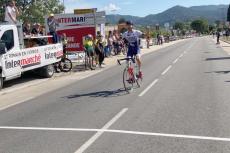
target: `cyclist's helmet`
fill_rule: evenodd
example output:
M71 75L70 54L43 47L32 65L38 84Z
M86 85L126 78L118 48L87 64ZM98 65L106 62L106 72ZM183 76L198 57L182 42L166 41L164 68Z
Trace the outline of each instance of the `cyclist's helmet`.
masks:
M88 34L87 37L93 39L93 36L90 34Z

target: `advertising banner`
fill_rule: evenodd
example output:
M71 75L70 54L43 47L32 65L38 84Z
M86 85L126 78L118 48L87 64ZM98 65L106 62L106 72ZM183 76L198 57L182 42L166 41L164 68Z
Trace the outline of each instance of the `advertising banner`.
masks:
M60 61L60 60L63 55L63 49L61 44L57 44L53 45L49 45L38 47L29 48L21 50L21 51L9 53L4 54L3 59L4 59L3 66L6 71L10 74L12 70L13 71L26 71L31 70Z
M84 51L83 46L83 38L89 34L93 35L94 39L95 37L96 31L95 22L97 26L98 25L105 24L106 21L105 16L105 11L99 12L98 11L95 15L86 11L90 11L89 10L85 9L87 10L82 10L82 13L87 13L85 14L75 14L57 14L54 16L58 24L57 31L57 32L60 37L65 33L67 37L68 42L67 49L68 52L73 52ZM45 19L47 32L49 32L47 22L48 15Z

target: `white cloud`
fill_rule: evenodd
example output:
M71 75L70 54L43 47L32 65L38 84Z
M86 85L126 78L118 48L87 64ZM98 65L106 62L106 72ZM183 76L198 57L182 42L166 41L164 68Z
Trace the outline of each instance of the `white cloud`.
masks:
M116 5L117 4L111 3L109 5L105 6L102 10L106 11L108 13L115 12L121 9L121 8Z

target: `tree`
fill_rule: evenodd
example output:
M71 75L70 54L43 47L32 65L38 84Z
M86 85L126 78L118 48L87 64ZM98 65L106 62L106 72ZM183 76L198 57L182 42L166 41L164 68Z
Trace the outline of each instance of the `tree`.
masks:
M199 20L194 20L191 24L192 29L195 30L197 31L195 32L202 33L208 32L208 21L201 19L197 19Z
M21 14L19 18L20 19L23 21L27 20L31 22L35 22L44 23L44 16L49 14L51 13L58 14L56 13L61 13L64 11L64 7L60 2L60 0L22 0L16 0L16 4L21 11ZM3 12L3 13L0 14L2 20L4 16L4 8L5 7L2 7L0 12ZM7 0L3 1L5 2L1 1L1 6L5 6L2 4L6 4L6 2Z
M216 30L216 27L213 25L209 25L209 32L212 32Z
M220 27L221 25L221 21L219 20L217 20L215 21L216 27Z
M174 25L174 29L179 30L184 30L185 26L186 25L182 22L176 22Z
M118 22L118 24L121 24L126 22L127 21L123 18L120 18Z
M227 16L227 21L229 21L230 23L230 4L228 9Z
M0 3L0 21L3 21L4 19L5 8L7 1L8 0L1 0Z

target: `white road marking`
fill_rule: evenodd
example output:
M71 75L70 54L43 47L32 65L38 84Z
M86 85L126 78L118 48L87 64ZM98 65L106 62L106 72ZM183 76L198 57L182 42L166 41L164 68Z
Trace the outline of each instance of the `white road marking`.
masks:
M0 129L7 130L26 130L45 131L59 131L84 132L91 132L110 133L126 134L135 135L149 136L162 137L177 138L186 139L205 140L213 141L217 141L230 142L230 138L218 137L199 136L195 135L187 135L175 134L157 133L148 132L132 131L121 130L105 129L93 129L75 128L56 128L38 127L14 127L4 126L0 126Z
M0 111L4 110L17 105L20 104L27 102L30 100L34 99L34 97L30 97L21 101L19 101L15 103L2 107L0 107Z
M158 79L154 80L143 92L140 93L142 94L139 94L139 97L142 97L147 91L148 93L148 89L149 91L152 87L153 86L160 80ZM173 61L173 64L177 63L179 60L179 59L183 57L186 52L187 54L187 50L188 52L193 46L194 45L190 45L184 52L184 53L181 54L178 58ZM171 64L168 68L161 73L162 76L166 74L172 67L172 66Z
M186 51L185 50L183 54L186 54L188 52Z
M180 58L184 56L182 53L179 57Z
M151 89L159 80L157 79L153 81L144 91L139 94L139 97L141 97Z
M171 65L163 71L161 75L165 75L172 67L172 65Z
M82 153L94 143L104 132L105 131L99 131L94 135L87 141L76 151L74 152L77 153ZM113 118L105 125L102 128L102 130L106 130L116 122L128 109L129 108L125 108L123 109Z
M178 58L172 62L174 63L172 64L176 64L177 63L179 59Z

